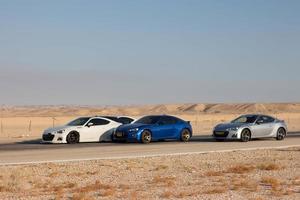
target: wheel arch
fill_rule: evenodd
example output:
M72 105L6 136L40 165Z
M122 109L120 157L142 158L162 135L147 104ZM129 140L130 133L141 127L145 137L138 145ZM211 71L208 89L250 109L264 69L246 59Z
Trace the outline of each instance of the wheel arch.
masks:
M181 134L183 130L188 130L190 133L191 138L193 136L192 129L189 127L183 127L180 131L179 135L180 134Z
M146 131L150 132L151 136L153 136L153 134L150 128L146 128L141 131L142 134L145 130Z
M249 127L245 127L241 129L241 135L244 130L249 130L251 139L252 137L252 132L250 128Z
M283 126L279 126L277 129L276 133L277 133L279 129L284 129L286 135L287 133L287 129Z
M144 129L140 130L138 134L139 134L139 140L141 140L142 134L145 130L146 131L150 132L150 133L153 138L153 134L151 130L152 129L146 128L142 128Z

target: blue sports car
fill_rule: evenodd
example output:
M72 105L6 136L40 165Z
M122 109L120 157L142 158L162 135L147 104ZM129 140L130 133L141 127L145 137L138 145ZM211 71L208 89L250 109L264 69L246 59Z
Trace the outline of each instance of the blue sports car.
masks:
M113 141L135 141L145 143L149 143L152 141L157 141L167 139L173 139L180 140L186 142L191 138L192 134L192 128L189 122L183 120L176 117L165 115L154 115L148 116L143 117L131 124L122 125L117 128L113 134Z

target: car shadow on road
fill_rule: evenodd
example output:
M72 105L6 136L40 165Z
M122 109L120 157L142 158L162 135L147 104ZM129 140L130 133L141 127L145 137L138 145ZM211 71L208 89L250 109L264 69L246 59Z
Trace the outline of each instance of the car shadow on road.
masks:
M30 140L25 140L17 142L14 143L16 144L41 144L42 143L42 139L34 139Z

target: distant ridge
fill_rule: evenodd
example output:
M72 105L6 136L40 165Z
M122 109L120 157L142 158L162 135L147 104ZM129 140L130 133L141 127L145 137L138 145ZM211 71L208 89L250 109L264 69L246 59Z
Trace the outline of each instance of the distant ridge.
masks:
M4 107L1 110L1 117L33 117L66 116L78 116L101 115L126 115L139 116L149 114L174 114L172 115L181 114L219 114L217 113L227 114L259 113L300 113L300 103L237 103L227 104L223 103L215 104L209 104L198 103L194 104L162 104L156 105L134 106L78 106L74 105L70 106L66 105L56 106L14 106Z

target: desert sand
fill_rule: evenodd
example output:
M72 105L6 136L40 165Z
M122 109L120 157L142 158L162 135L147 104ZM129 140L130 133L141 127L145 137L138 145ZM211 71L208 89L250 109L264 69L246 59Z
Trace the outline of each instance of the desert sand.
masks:
M167 114L174 115L191 122L192 123L195 135L205 135L210 134L212 129L216 124L229 121L241 114L250 113L259 113L268 114L286 121L290 131L300 131L300 103L270 103L216 104L199 104L168 104L164 105L124 106L3 106L0 113L1 119L1 123L0 138L20 138L24 137L39 138L43 130L49 127L65 124L74 118L81 116L110 115L124 115L138 118L145 115L152 114Z
M128 159L85 161L66 163L54 163L31 165L0 166L0 189L1 199L71 199L75 200L94 199L238 199L249 199L253 200L270 199L300 199L300 152L299 148L227 152L203 154Z

